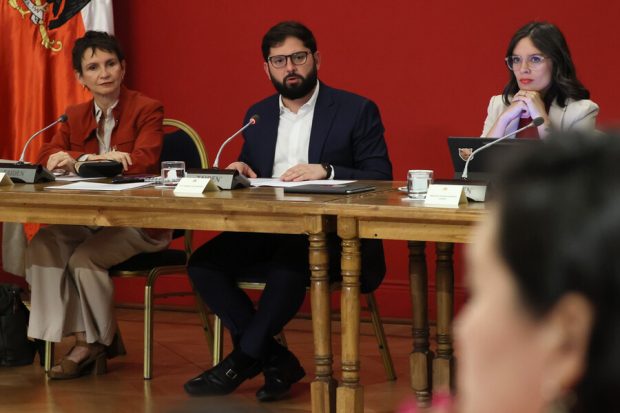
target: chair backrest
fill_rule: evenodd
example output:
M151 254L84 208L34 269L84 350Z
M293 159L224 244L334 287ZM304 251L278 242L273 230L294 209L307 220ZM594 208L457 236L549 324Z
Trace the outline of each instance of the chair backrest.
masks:
M185 161L186 169L195 168L208 168L208 157L203 142L195 130L185 123L174 119L164 119L163 123L164 127L171 127L176 128L172 131L164 134L164 139L160 161ZM185 235L185 250L188 256L192 253L192 230L180 230L178 229L173 231L173 238L178 238Z
M183 122L172 119L164 119L162 125L177 128L173 131L165 134L160 161L185 161L186 169L195 168L208 168L208 160L205 148L201 139L195 130Z

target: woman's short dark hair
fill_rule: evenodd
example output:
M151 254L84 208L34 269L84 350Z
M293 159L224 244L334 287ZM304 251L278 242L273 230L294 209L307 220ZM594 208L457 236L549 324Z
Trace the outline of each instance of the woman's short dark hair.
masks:
M578 100L589 99L590 93L577 78L576 72L566 40L561 31L553 24L546 22L531 22L520 28L511 39L506 53L506 57L512 56L517 43L524 38L529 37L534 45L547 57L551 59L553 65L551 85L544 98L544 102L548 107L556 98L559 105L564 107L568 98ZM510 105L509 96L514 95L520 90L514 74L511 70L509 81L503 90L503 100L506 105Z
M298 22L294 21L285 21L277 24L269 29L262 39L262 53L266 62L269 55L270 49L284 42L289 37L293 37L297 38L303 42L304 46L308 48L313 54L317 51L317 44L313 34L310 29Z
M90 49L94 55L96 50L101 50L115 54L120 62L124 61L124 56L119 43L115 37L105 32L93 31L87 31L84 36L76 40L75 44L72 50L72 61L73 69L81 75L82 71L81 62L85 52Z
M584 374L573 390L577 400L570 412L575 413L616 411L617 396L620 392L620 286L620 136L564 134L549 138L506 169L498 180L497 193L500 208L498 232L498 247L500 254L510 268L518 287L520 300L533 317L542 319L566 293L578 293L590 302L593 309L593 321Z

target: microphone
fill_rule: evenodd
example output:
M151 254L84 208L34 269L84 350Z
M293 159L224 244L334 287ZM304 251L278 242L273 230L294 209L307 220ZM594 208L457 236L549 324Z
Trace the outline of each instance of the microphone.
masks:
M60 122L65 122L69 119L68 118L66 114L63 114L57 118L55 121L50 124L42 129L34 133L26 142L24 146L19 159L16 164L24 164L24 159L26 150L28 147L31 141L37 136L48 129Z
M218 169L219 165L219 159L222 151L225 146L232 140L242 132L250 126L256 124L259 119L260 119L259 115L255 114L249 120L244 126L227 139L224 142L220 147L218 151L215 159L213 165L213 169Z
M248 178L241 174L237 170L231 169L218 169L219 165L220 156L223 149L229 142L250 126L255 125L260 118L258 114L254 114L244 126L223 142L218 151L212 168L206 169L189 169L187 172L187 177L198 178L209 178L221 189L228 190L240 188L245 188L250 186L250 182Z
M21 153L19 160L15 162L5 161L0 163L0 172L2 172L9 176L13 182L22 183L34 183L55 181L54 175L44 167L38 164L29 164L24 162L25 153L32 140L43 132L60 122L65 122L69 119L66 114L60 116L53 122L42 129L34 133L26 142Z
M544 123L544 119L542 117L538 117L534 119L529 124L513 132L512 132L484 145L473 151L465 163L461 178L467 181L468 177L468 168L469 162L473 159L475 155L483 150L500 142L504 140L510 136L515 135L520 132L524 130L528 129L532 127L538 127Z

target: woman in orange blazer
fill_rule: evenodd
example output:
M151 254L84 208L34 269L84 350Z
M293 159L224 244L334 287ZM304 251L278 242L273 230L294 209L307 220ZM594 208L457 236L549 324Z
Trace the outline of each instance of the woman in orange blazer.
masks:
M51 141L43 146L39 155L38 163L45 165L51 170L59 168L73 173L76 160L100 160L105 159L116 160L124 164L125 173L130 174L158 173L163 133L162 127L163 115L163 108L162 104L139 93L120 86L115 100L117 103L111 109L110 116L113 123L109 143L102 144L98 136L98 109L96 99L67 108L66 112L68 120L62 124L58 132Z
M31 286L31 313L28 333L30 337L59 343L66 336L75 336L75 345L49 373L51 379L66 379L78 377L88 372L104 373L106 359L116 354L111 347L117 328L113 308L113 286L108 274L109 268L141 252L154 252L164 249L170 241L171 232L167 230L59 225L53 225L40 229L28 247L26 263L26 278ZM113 36L100 32L87 32L83 38L77 40L73 50L73 65L78 81L93 94L93 100L67 108L68 120L50 142L44 145L39 157L39 162L47 165L47 169L73 172L76 161L109 159L121 162L126 173L157 173L163 137L163 107L160 103L121 86L125 71L125 61L121 49Z

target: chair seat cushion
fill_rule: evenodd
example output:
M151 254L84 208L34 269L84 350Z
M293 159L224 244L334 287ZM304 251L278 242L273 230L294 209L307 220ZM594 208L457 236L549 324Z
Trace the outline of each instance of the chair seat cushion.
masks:
M110 268L109 271L111 273L123 271L140 272L147 272L156 267L168 266L185 265L186 263L186 253L182 250L168 249L163 251L148 253L140 253L125 261L117 265Z

